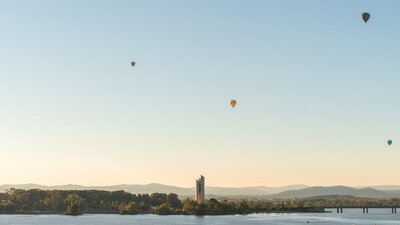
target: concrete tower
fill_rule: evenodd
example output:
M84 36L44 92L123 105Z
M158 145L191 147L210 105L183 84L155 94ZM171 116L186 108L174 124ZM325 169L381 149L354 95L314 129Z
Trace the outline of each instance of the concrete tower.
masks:
M204 176L200 175L202 176L200 178L196 180L196 187L195 200L196 200L198 204L203 204L205 200L205 180Z

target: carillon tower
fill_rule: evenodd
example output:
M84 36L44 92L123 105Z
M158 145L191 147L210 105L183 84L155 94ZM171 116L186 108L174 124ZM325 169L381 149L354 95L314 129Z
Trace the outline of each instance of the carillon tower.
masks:
M205 200L205 180L204 176L200 175L202 176L200 178L196 180L196 187L195 200L196 200L198 204L203 204Z

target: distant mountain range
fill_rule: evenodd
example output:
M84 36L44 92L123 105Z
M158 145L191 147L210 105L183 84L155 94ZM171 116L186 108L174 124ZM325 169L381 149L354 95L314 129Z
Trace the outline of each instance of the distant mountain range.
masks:
M381 198L387 198L396 197L395 194L371 188L358 188L360 189L350 187L342 186L334 186L332 187L309 187L299 190L290 190L268 196L271 198L285 199L290 198L305 198L317 196L343 195L358 197Z
M392 185L381 186L363 187L329 186L330 187L315 186L311 187L306 185L288 185L290 186L274 187L261 186L251 187L206 187L206 195L214 197L250 198L282 199L293 198L306 198L318 196L350 196L359 197L382 198L400 197L400 186ZM151 183L153 184L141 185L128 185L124 184L120 185L104 186L91 186L71 185L49 186L33 184L5 185L0 185L0 192L3 192L7 189L13 188L22 189L60 190L101 190L112 191L123 190L135 194L149 194L158 192L161 193L175 193L182 197L190 197L194 195L194 188L189 188Z
M104 186L91 186L71 185L49 186L33 184L4 185L0 185L0 193L7 189L13 188L22 189L30 189L53 190L101 190L112 191L123 190L135 194L142 194L147 193L149 194L157 192L164 193L175 193L181 196L189 196L194 195L195 189L193 188L188 188L151 183L152 184L140 185L128 185L124 184L120 185ZM290 186L274 187L259 186L255 187L242 187L238 188L232 187L207 187L207 194L211 195L220 196L230 196L253 195L267 195L276 194L284 191L291 190L296 190L301 189L307 187L306 185L288 185Z

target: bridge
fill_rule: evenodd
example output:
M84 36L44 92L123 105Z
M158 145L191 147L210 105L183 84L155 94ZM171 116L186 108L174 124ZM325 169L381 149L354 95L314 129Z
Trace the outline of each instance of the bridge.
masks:
M341 208L336 208L337 213L343 213L343 209L346 208L353 208L351 209L357 208L362 209L363 213L368 213L369 209L368 207L339 207ZM391 213L393 214L397 214L397 208L400 208L398 207L371 207L374 208L380 208L391 209Z

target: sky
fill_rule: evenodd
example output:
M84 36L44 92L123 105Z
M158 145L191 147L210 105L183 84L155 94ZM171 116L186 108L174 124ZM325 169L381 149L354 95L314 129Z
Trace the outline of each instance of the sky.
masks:
M47 185L71 184L92 185L137 184L158 183L188 187L202 174L209 186L277 186L293 184L322 185L369 185L400 184L399 168L400 146L400 58L399 1L338 0L334 1L256 0L218 0L190 1L182 0L100 1L81 0L39 1L1 0L0 5L0 142L1 169L0 184L37 183ZM360 17L363 12L371 12L371 18L366 25ZM237 106L233 110L229 104L231 99L237 99ZM392 147L385 144L388 139L394 140ZM131 60L136 62L135 68L130 66Z

